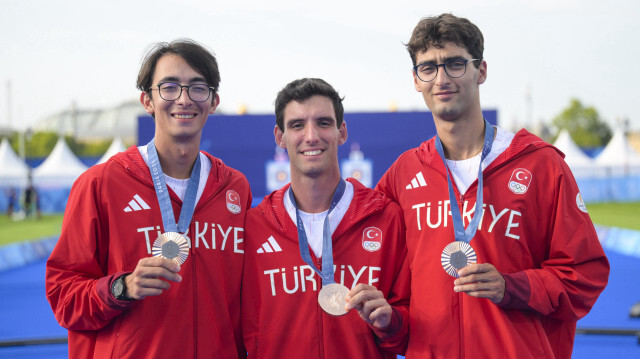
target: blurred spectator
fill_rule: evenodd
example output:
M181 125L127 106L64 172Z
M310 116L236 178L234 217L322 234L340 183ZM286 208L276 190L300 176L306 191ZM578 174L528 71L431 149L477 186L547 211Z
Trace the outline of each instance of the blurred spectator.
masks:
M10 187L7 191L8 203L7 212L7 216L11 219L14 212L17 208L17 192L15 188L14 187Z
M34 215L36 219L40 219L41 215L39 200L37 191L32 181L30 173L28 179L28 184L24 191L23 196L23 206L25 213L27 217Z

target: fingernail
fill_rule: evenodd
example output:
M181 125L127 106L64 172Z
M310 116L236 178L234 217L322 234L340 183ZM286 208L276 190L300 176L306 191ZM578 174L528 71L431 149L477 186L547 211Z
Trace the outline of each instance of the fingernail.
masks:
M350 304L348 302L345 306L345 310L348 311L352 308Z

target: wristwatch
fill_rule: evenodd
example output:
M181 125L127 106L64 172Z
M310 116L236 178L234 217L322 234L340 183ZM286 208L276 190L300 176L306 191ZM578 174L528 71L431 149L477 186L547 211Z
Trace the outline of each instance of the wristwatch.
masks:
M132 301L133 299L126 296L126 285L125 278L130 274L126 274L119 277L113 281L111 287L111 291L115 298L118 300Z

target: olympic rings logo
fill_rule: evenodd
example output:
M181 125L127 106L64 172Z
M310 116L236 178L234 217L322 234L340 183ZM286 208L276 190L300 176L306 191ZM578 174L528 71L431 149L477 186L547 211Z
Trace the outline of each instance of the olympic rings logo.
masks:
M363 244L363 248L368 251L376 251L380 249L381 245L379 242L377 242L365 241Z
M509 185L510 189L515 193L520 194L526 192L527 188L527 186L520 184L516 182L513 181L509 183Z
M231 203L227 203L227 207L230 212L234 214L237 214L241 212L241 207L237 205Z

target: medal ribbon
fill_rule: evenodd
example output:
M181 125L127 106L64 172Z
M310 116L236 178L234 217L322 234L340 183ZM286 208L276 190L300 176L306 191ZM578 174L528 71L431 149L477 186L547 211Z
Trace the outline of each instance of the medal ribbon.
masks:
M197 193L199 184L201 163L199 151L187 187L177 226L175 219L167 187L153 139L147 145L149 159L148 163L162 216L164 232L177 232L183 234L187 231L190 222L195 208Z
M318 270L311 259L306 232L297 206L292 188L289 188L289 197L296 210L297 228L298 232L299 246L302 259L321 277L323 286L333 283L335 283L334 276L334 272L331 231L330 228L329 215L343 196L346 186L346 181L340 177L340 181L333 196L331 204L324 221L322 256L322 271Z
M461 214L455 195L447 164L445 158L441 141L438 135L436 135L435 143L437 151L444 164L447 175L449 197L452 216L452 220L454 227L455 240L469 243L476 233L483 211L483 181L482 162L491 151L495 130L491 124L485 118L485 130L484 143L478 173L478 184L477 195L474 214L467 228L464 228L463 220Z

